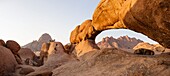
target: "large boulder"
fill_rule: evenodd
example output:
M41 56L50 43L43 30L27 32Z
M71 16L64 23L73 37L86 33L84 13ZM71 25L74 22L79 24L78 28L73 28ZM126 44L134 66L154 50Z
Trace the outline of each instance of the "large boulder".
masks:
M4 41L5 40L0 39L0 46L6 46L6 45Z
M16 41L12 40L8 40L6 43L6 47L11 50L13 54L17 55L19 50L22 48L20 46Z
M0 61L1 59L0 66L0 76L8 76L12 73L15 72L15 67L17 66L17 62L14 56L10 50L2 46L0 46Z
M74 49L75 52L77 57L79 57L85 54L86 53L87 53L94 50L99 50L99 48L95 42L94 40L84 40L82 41L78 44L75 46L75 51Z
M20 54L21 59L25 61L25 60L29 58L29 59L33 59L34 56L37 56L35 54L31 49L27 48L21 48L18 52L19 56Z
M73 59L73 58L66 53L65 54L65 50L63 44L60 42L50 42L50 48L49 46L47 61L46 60L43 66L46 67L51 68L55 68L64 64L69 61Z

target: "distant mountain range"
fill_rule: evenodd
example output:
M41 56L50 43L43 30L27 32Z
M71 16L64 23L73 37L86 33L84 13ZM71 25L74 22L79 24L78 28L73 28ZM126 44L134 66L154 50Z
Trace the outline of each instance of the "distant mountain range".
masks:
M53 39L51 37L49 34L45 33L39 38L38 42L37 40L35 40L21 47L24 48L28 48L32 50L33 51L40 51L41 49L42 44L45 42L48 42Z
M131 38L127 36L122 36L116 39L117 38L113 38L112 36L110 37L106 37L101 40L103 41L98 42L97 45L101 48L112 48L112 47L116 48L129 49L133 49L133 47L134 47L139 43L144 42L142 40L134 38Z

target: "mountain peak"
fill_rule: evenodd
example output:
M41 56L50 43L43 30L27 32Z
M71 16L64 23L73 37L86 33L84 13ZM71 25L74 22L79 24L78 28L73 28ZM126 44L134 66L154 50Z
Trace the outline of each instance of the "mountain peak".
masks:
M126 35L127 36L121 36L118 38L117 39L112 37L111 35L111 37L107 37L103 38L101 42L98 43L98 46L101 48L108 48L112 47L119 48L127 49L131 49L139 43L144 41L142 41L142 40L134 38L131 38Z
M28 48L34 51L39 51L40 50L43 43L46 42L46 43L50 41L51 40L52 40L51 36L47 33L43 33L45 34L42 34L38 41L36 40L32 41L32 42L27 44L22 47L24 48Z
M48 33L46 33L42 34L43 35L39 38L38 42L48 42L53 39L51 37Z

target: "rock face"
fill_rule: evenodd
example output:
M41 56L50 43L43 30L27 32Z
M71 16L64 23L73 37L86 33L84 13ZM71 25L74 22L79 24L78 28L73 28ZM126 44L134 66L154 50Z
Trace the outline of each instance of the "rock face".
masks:
M101 0L101 1L98 5L93 15L93 18L91 22L90 20L90 27L86 27L89 28L89 29L78 30L82 27L81 26L85 27L89 25L87 23L86 26L81 25L76 27L76 29L72 31L70 38L70 42L73 43L78 43L85 39L91 39L95 40L95 37L101 32L108 29L128 29L136 31L141 33L156 41L165 47L170 48L170 26L169 28L170 22L170 16L169 12L170 6L170 1L168 0L125 0ZM91 28L93 28L93 30L89 30ZM83 33L83 31L86 31L86 33ZM87 33L87 31L90 31L90 33Z
M11 50L13 54L17 55L19 50L21 49L20 45L15 41L11 40L8 40L6 43L6 47Z
M44 34L40 37L38 41L36 40L23 46L23 48L28 48L32 50L33 51L40 51L41 49L41 47L43 43L47 43L51 41L52 39L50 35L46 33Z
M140 40L135 38L131 38L127 36L122 36L116 39L112 37L106 37L101 40L103 41L98 42L97 45L101 48L116 48L129 49L133 49L133 47L134 47L139 43L144 42Z
M71 62L64 65L60 67L53 70L53 76L68 76L66 75L73 76L169 76L170 74L170 70L169 66L170 62L169 59L170 55L166 54L159 55L155 56L151 56L145 55L146 56L132 54L118 49L104 49L100 50L92 51L88 53L87 53L80 58L84 59L76 62Z
M14 56L10 50L2 46L0 46L0 61L1 59L0 66L0 76L7 76L11 75L11 73L15 71L15 67L18 65L16 60Z

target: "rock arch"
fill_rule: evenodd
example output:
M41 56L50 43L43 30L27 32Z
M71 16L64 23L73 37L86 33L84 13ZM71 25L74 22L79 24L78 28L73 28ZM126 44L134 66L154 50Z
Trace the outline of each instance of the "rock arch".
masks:
M139 32L143 34L156 41L165 47L170 48L170 0L101 0L96 9L93 15L93 16L92 20L87 20L80 25L79 25L71 32L70 41L72 43L76 44L81 42L82 41L90 39L91 40L95 40L95 37L101 32L105 30L112 29L129 29L134 31Z

